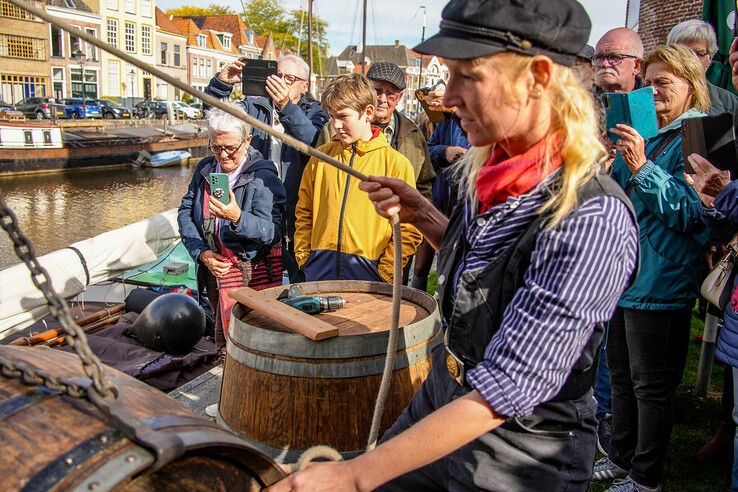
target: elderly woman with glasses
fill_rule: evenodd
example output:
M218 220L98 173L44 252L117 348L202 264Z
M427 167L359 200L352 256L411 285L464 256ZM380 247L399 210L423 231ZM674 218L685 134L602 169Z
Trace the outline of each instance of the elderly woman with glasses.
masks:
M224 345L233 301L226 295L229 290L243 285L258 289L281 284L282 272L280 240L282 217L285 201L285 191L273 162L262 158L261 154L251 147L251 127L243 121L219 109L211 109L206 115L212 155L201 160L194 172L192 180L178 210L179 232L186 247L197 264L198 291L204 287L212 307L215 319L215 339L219 346ZM228 199L226 205L214 195L209 178L211 173L225 173L228 177Z
M700 218L700 198L686 180L682 147L681 122L688 118L702 117L709 106L709 97L703 68L692 51L681 45L658 46L643 61L646 84L653 88L659 133L645 141L635 129L621 124L609 131L619 137L616 143L617 155L612 165L612 176L628 194L638 216L641 253L639 274L634 284L622 295L610 327L606 351L612 386L613 435L609 455L595 463L593 480L621 479L608 490L620 492L660 490L664 463L673 423L672 408L673 395L682 378L686 360L692 312L699 290L708 233Z

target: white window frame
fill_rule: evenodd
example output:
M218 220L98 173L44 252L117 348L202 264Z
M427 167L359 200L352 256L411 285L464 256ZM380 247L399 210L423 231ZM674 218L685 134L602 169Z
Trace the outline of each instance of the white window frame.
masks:
M125 4L125 12L128 13L136 15L136 0L124 0Z
M141 51L143 55L151 55L152 51L153 29L148 25L141 25ZM148 37L143 33L148 32Z
M182 62L182 52L181 45L177 44L173 44L172 47L173 47L172 54L172 66L179 67L183 66L182 65L181 60ZM176 63L175 62L178 56L180 62Z
M84 52L87 58L87 61L98 61L98 52L96 47L90 43L84 42L85 48ZM97 38L97 29L89 27L85 27L84 32L96 38Z
M66 50L65 49L65 45L64 41L66 37L64 34L65 31L57 27L59 33L60 43L60 55L53 55L53 41L52 43L53 36L53 32L52 28L53 26L49 23L49 41L50 39L49 48L49 54L50 58L54 58L59 57L64 58Z
M198 34L196 38L197 44L199 47L206 48L207 44L207 39L206 35L202 34Z
M110 96L121 97L121 62L117 60L110 60L108 63L108 71L107 69L108 79L107 81L108 85L108 91ZM110 68L114 66L117 67L117 81L113 77L115 71Z
M117 0L106 0L106 5L107 9L117 11L119 10L119 1Z
M136 22L126 21L124 23L124 51L131 53L136 53ZM133 31L130 38L133 44L133 49L129 51L128 46L129 36L128 29L129 25L133 27Z
M107 18L106 21L106 40L108 44L114 47L118 48L120 44L119 41L120 40L119 33L119 23L118 19ZM111 23L113 23L115 27L114 31L115 31L114 43L111 43Z
M51 66L51 75L50 79L51 83L51 93L49 97L54 97L54 82L62 82L62 98L66 98L67 96L66 70L62 67L55 67ZM56 80L54 77L54 72L61 73L61 80Z

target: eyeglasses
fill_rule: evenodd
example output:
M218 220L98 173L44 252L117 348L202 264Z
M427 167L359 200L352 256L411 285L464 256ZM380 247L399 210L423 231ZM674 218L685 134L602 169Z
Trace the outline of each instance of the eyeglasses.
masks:
M224 150L229 157L233 157L241 148L245 142L243 141L237 146L221 146L210 143L209 147L212 153L216 156L220 156Z
M607 54L599 54L594 56L591 60L592 65L597 66L603 66L605 61L609 62L611 66L616 66L622 63L626 59L639 59L638 56L624 54L612 53Z
M384 95L389 99L396 98L402 94L401 90L400 92L386 90L380 87L375 87L374 89L376 93L377 97Z
M294 75L286 74L279 72L278 71L277 76L283 79L288 85L292 85L293 84L297 81L304 81L304 79Z
M692 50L695 55L699 58L703 58L710 55L709 51L693 50Z

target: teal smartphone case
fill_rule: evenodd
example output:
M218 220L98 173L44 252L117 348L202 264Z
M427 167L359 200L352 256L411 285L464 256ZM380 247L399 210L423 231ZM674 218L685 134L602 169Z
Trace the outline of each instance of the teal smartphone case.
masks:
M225 205L229 205L230 199L228 175L224 173L209 173L210 192L215 198Z
M618 124L624 124L630 126L636 130L644 140L656 136L658 132L658 126L655 109L653 89L649 86L626 93L602 93L601 99L606 115L606 126L610 140L615 143L620 137L608 131Z

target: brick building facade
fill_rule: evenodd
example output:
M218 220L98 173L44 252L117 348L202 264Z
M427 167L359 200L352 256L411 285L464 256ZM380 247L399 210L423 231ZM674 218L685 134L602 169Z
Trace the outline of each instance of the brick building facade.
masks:
M702 0L640 0L638 31L643 42L646 52L658 45L665 43L667 34L673 26L680 22L691 19L701 19L702 11Z

